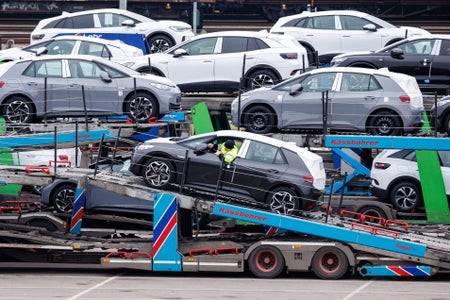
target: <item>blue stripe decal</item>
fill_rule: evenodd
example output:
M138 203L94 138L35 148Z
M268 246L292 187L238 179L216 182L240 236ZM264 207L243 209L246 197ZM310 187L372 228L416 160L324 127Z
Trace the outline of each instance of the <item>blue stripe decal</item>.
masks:
M420 257L424 257L426 253L427 247L417 243L408 242L385 236L371 234L363 231L351 230L347 228L343 228L324 223L319 223L287 216L278 215L273 213L255 210L248 208L243 208L223 203L215 203L213 214L223 216L270 226L274 226L303 233L337 240L350 243L357 243L362 245L409 255Z

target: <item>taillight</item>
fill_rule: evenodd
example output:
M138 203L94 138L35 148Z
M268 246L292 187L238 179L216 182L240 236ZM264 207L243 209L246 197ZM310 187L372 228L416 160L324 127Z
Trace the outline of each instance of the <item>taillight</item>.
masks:
M390 164L388 163L376 162L374 165L375 169L383 169L383 170L388 168L389 166L390 168Z
M406 95L403 95L399 97L399 98L401 102L409 102L411 101L410 97Z
M4 86L5 82L1 81L0 82L0 88L2 88Z
M309 175L304 175L304 178L305 182L313 183L314 181L314 177Z
M280 56L284 59L296 59L298 58L298 54L296 53L281 53Z

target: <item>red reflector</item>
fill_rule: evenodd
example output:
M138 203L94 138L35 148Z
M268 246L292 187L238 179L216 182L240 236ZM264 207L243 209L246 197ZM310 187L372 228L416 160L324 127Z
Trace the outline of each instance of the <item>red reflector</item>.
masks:
M313 176L308 175L304 175L304 180L307 182L313 183L314 181L314 180Z
M2 88L4 86L5 82L1 81L0 82L0 88Z
M399 97L400 101L403 102L410 102L410 100L411 100L409 96L405 95L403 95Z
M297 53L283 53L279 55L281 56L281 57L285 59L297 59L298 57Z

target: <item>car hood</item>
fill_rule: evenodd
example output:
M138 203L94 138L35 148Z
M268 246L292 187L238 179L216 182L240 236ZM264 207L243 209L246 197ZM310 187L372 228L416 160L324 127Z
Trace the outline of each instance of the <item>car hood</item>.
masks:
M22 50L22 48L18 47L14 47L16 48L11 48L3 50L0 51L0 59L11 58L16 59L20 59L29 57L34 56L34 54L30 52Z
M344 58L348 57L357 56L368 55L376 53L373 51L360 51L358 52L349 52L341 54L334 56L334 58Z
M150 74L141 73L143 74L139 74L131 75L135 78L141 78L145 80L150 80L156 83L162 84L174 87L177 85L167 78Z
M428 31L421 28L408 26L400 26L401 29L405 30L407 35L406 37L414 36L419 35L430 35L432 34Z

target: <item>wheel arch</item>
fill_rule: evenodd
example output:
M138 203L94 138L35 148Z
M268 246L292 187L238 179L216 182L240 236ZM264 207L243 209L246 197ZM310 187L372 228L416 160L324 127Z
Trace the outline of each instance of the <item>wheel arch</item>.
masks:
M282 80L282 76L281 75L276 68L273 67L269 65L263 64L264 65L259 65L253 66L246 71L244 75L245 81L245 86L246 86L251 75L255 72L263 70L268 70L274 73L277 77L277 81L279 82Z
M122 112L125 113L126 107L126 103L133 97L135 93L145 93L151 96L156 100L158 107L158 115L159 113L159 108L160 110L159 103L159 96L151 91L143 89L137 89L136 91L132 90L124 97L124 100L122 104Z
M406 176L401 176L390 182L387 188L388 195L390 195L391 191L393 187L400 183L411 182L415 184L417 184L421 191L422 194L422 188L419 180L416 178L409 176L404 175ZM386 200L391 200L389 199L388 199Z
M54 185L53 185L51 190L48 196L49 196L49 202L48 204L50 205L54 205L54 203L50 203L51 202L50 199L53 199L58 188L64 185L70 185L74 187L76 190L77 186L77 182L73 180L63 180L63 179Z
M441 114L439 120L439 127L436 129L440 132L445 132L445 121L448 115L449 117L450 113L450 106L448 106ZM435 125L433 124L432 124L433 126Z
M175 177L176 181L179 175L177 163L174 162L174 158L167 154L168 153L160 152L153 152L148 154L142 157L142 158L139 162L139 174L143 173L142 172L146 167L146 163L149 159L156 158L164 159L169 161L172 165L174 169Z
M31 97L25 94L21 93L13 93L15 94L11 94L4 98L0 105L3 106L9 100L14 97L23 97L27 99L34 107L36 110L36 106L35 104L32 100Z
M278 126L279 124L278 122L279 120L276 109L270 104L265 102L260 102L258 103L252 103L244 107L241 111L241 121L242 121L246 113L252 108L256 106L262 106L268 108L274 114L276 123Z
M401 116L400 112L395 109L391 107L380 107L368 113L365 122L365 127L367 131L369 124L369 123L374 114L384 111L388 111L390 113L395 114L398 118L401 124L400 124L403 129L404 127L404 122L402 117Z
M157 67L152 66L151 68L153 73L152 74L163 77L167 77L161 69ZM136 69L137 72L144 73L149 73L150 67L147 65L143 66L142 66Z
M161 35L166 37L171 40L171 42L175 45L176 43L173 37L168 33L164 31L159 30L154 32L153 32L146 37L148 42L149 41L156 36Z
M347 65L350 67L368 68L374 69L378 69L378 67L374 64L370 62L366 61L356 61L349 64Z

